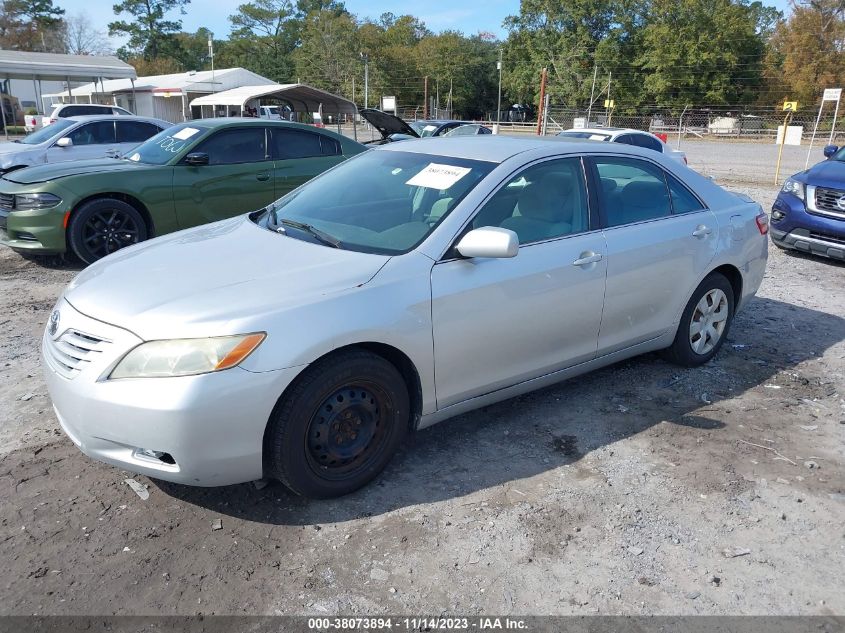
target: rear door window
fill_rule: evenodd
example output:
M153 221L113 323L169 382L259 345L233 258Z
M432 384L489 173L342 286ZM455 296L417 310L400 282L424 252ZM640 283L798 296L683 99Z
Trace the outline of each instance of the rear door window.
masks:
M117 138L119 143L131 143L129 142L139 143L144 141L161 131L159 127L153 124L139 121L116 121L117 131Z
M680 214L703 210L705 207L696 196L691 193L680 181L667 172L666 176L670 193L673 211L674 214Z
M339 147L333 149L328 142L334 140L326 137L325 152L322 135L302 130L277 127L272 129L272 158L280 160L298 159L340 154Z
M600 182L599 195L606 225L612 227L652 220L671 215L672 211L669 192L663 170L649 162L619 157L595 157L594 163Z

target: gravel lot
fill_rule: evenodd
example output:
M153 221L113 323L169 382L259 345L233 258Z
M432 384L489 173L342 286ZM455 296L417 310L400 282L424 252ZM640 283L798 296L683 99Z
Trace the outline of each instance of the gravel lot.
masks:
M335 502L309 502L293 497L279 485L195 489L134 477L149 489L144 501L123 482L132 475L86 459L59 431L41 377L37 342L54 300L76 271L71 265L27 261L6 250L0 250L0 554L7 570L0 579L0 614L326 614L330 613L661 614L845 614L845 265L771 250L769 271L757 298L738 316L724 350L706 367L686 371L649 355L448 421L414 436L375 484ZM692 166L770 206L774 196L772 146L684 142ZM785 176L802 168L806 152L788 150Z

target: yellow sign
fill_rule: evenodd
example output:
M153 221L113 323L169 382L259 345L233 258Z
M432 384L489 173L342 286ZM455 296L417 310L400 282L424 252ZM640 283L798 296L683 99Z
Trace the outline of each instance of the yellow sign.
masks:
M783 105L783 111L789 111L793 112L797 111L798 107L798 102L796 101L785 101Z
M615 103L614 100L605 100L604 103L604 107L607 108L613 108L615 107Z

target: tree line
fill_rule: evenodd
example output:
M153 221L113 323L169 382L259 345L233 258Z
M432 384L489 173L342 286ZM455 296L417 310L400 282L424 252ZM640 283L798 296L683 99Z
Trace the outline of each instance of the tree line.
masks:
M215 67L241 66L281 83L302 82L363 102L364 59L369 70L369 106L377 105L380 95L394 95L401 106L422 106L426 93L465 118L478 118L495 112L498 88L497 60L502 59L503 108L515 103L537 105L541 68L547 68L550 103L584 109L592 100L600 106L609 94L621 111L708 105L774 105L786 98L808 105L816 102L823 87L845 87L845 0L793 0L788 16L756 0L521 0L519 14L505 18L506 39L500 40L490 33L433 32L415 16L386 13L375 19L361 19L349 12L341 0L255 0L240 5L229 18L229 33L213 35ZM115 54L136 67L139 75L210 69L207 28L185 33L181 21L191 0L123 0L113 6L115 18L108 26L108 34L127 42ZM0 4L0 48L97 55L110 52L106 35L95 30L86 16L69 16L51 0L3 0Z

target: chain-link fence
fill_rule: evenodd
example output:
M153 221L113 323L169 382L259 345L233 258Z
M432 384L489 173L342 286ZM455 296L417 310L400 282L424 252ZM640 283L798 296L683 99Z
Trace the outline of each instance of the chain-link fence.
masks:
M581 127L617 127L637 129L671 137L774 142L778 134L778 127L784 124L785 113L774 108L730 107L692 107L678 111L668 110L651 110L647 112L610 111L600 108L585 110L551 106L544 118L546 134L554 134L562 130ZM837 143L845 140L845 126L840 121L839 130L834 129L833 108L825 112L818 124L816 135L817 142L826 142L830 139ZM817 112L808 111L793 113L788 126L801 126L801 137L807 141L811 138L816 122Z

